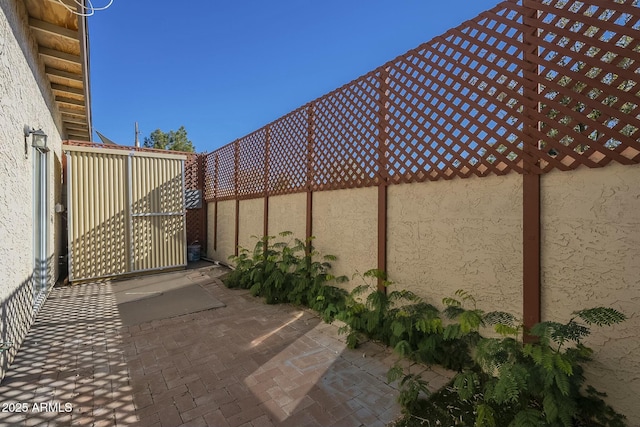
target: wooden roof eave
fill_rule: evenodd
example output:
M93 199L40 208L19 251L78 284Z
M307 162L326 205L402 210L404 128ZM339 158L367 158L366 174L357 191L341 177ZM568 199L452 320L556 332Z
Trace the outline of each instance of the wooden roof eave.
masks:
M37 42L39 55L43 63L56 104L61 115L63 138L68 139L72 136L77 139L81 136L90 141L92 133L92 126L90 88L89 45L87 17L76 15L70 12L67 7L72 7L81 10L74 0L25 0L26 8L29 15L29 24Z

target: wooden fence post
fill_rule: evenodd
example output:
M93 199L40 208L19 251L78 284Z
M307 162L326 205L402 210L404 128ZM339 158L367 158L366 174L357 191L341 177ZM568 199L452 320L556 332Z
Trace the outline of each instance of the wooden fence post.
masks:
M306 189L306 251L309 255L311 248L311 238L313 234L313 195L312 186L314 177L313 174L313 154L315 138L315 113L314 104L310 103L307 109L307 166Z
M524 143L523 206L523 321L525 329L524 341L531 341L535 338L530 336L525 332L541 320L541 264L540 181L538 143L535 132L539 125L533 114L529 113L530 109L538 110L538 68L534 60L538 53L537 40L537 21L538 13L533 0L524 0L523 5L525 9L523 23L524 95L529 104L525 106L525 125L524 133L527 137Z
M387 158L387 146L389 142L389 67L385 67L381 70L380 77L380 121L378 143L378 212L377 217L378 225L377 236L378 240L377 257L377 269L386 275L387 271L387 201L388 181ZM378 278L378 291L386 293L386 287L382 278Z

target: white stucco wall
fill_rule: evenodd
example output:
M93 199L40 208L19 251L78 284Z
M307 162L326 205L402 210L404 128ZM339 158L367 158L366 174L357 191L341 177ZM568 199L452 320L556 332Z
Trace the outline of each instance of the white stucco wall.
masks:
M239 247L244 248L252 252L257 242L264 235L264 200L263 198L240 201L239 220L239 231L238 240Z
M43 67L36 53L35 41L28 29L26 12L22 1L0 0L0 210L0 269L3 273L3 279L0 283L0 299L2 303L2 317L7 321L1 325L1 340L14 342L14 348L1 355L0 372L2 376L31 324L33 315L32 276L34 261L33 238L33 163L34 153L28 139L27 158L25 158L25 140L23 134L24 125L42 129L48 136L48 145L51 150L47 155L49 164L49 244L47 253L51 263L51 282L58 278L57 262L60 240L60 215L53 212L55 203L60 202L61 168L61 148L60 121Z
M522 315L522 177L514 173L504 176L474 177L459 179L391 186L388 190L388 257L387 264L389 277L399 288L408 289L437 305L441 305L442 298L454 296L455 290L462 289L474 295L483 310L507 310L518 316Z
M640 395L640 230L640 165L611 164L603 168L595 169L580 168L570 172L553 171L541 176L542 210L542 320L567 322L575 310L600 306L612 307L625 313L629 320L613 327L593 327L593 333L584 343L594 349L593 361L586 365L587 382L610 396L606 401L628 417L628 424L632 426L640 425L640 407L637 400Z
M349 290L362 283L361 279L351 280L354 274L377 268L377 221L378 191L375 187L316 192L313 196L313 218L312 233L316 238L313 243L314 247L323 255L328 254L336 256L336 261L332 261L332 273L337 276L344 275L348 277L350 281L339 286Z
M299 239L304 240L306 233L306 193L297 193L284 195L272 196L269 199L268 230L269 235L278 237L278 233L289 231L293 233L292 236Z
M208 208L208 223L207 252L208 256L212 259L226 264L230 264L229 256L234 255L235 249L235 216L236 202L233 200L221 201L217 203L217 222L215 221L216 217L216 203L209 203ZM214 230L216 230L217 238L214 251Z

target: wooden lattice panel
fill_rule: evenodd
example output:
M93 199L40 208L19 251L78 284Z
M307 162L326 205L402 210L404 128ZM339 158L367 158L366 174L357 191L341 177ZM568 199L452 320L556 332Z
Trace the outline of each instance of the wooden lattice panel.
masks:
M380 131L379 127L381 104L381 85L380 78L372 74L353 82L325 96L311 104L313 115L312 141L313 153L313 190L320 190L368 186L376 183L379 178L379 161L378 140Z
M269 194L285 194L300 191L306 188L308 176L308 117L306 108L300 108L279 119L268 126L269 137L268 160L268 182L267 187Z
M540 141L542 165L546 171L552 168L572 169L581 164L591 167L602 166L612 161L628 164L640 162L640 84L640 8L637 0L621 0L577 2L562 0L543 0L536 5L540 11L537 25L539 29L537 40L540 92L539 98L540 112L534 116L540 123L537 137Z
M202 189L203 185L204 171L202 170L203 164L203 155L192 154L188 156L185 162L185 189Z
M511 170L522 172L521 155L523 148L523 121L521 115L523 94L522 79L523 37L518 22L523 21L520 12L512 9L513 3L504 3L464 25L443 35L397 59L388 70L388 157L390 182L394 183L467 177L471 175L504 174Z
M204 196L206 201L211 201L216 199L216 192L215 194L217 175L217 166L218 150L214 151L205 155L204 164Z
M251 174L256 182L241 181L249 189L240 196L259 195L257 188L264 185L264 194L370 186L384 182L392 184L508 173L543 173L556 168L567 170L578 166L599 167L613 161L625 164L640 163L640 67L640 9L638 0L508 0L350 83L310 103L258 131L265 135L253 148L242 146L249 163L265 161L265 175ZM212 197L228 198L233 196L233 173L238 161L231 144L217 151L218 164L214 178L207 180L209 186L216 181L221 190Z
M236 156L236 144L235 142L222 147L216 151L217 157L217 165L215 181L215 198L219 200L230 199L236 197L236 170L235 166L237 161Z
M259 196L265 193L265 165L266 143L266 129L263 128L238 140L239 151L238 166L238 196L241 198L247 198Z

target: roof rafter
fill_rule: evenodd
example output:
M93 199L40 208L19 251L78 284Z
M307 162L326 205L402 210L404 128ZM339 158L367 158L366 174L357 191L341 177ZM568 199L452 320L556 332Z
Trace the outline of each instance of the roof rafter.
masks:
M59 51L54 49L48 48L39 45L39 51L40 55L67 62L79 65L82 65L82 61L80 56L67 53Z
M66 71L47 66L45 68L45 72L48 76L52 77L53 76L67 79L75 81L82 83L83 81L83 76L80 74L73 73Z
M84 95L84 90L80 88L74 88L69 86L58 84L52 83L51 86L52 90L56 91L61 92L79 95Z
M29 18L29 26L36 30L42 31L48 34L53 36L60 37L73 41L77 42L78 38L78 31L66 28L47 22L43 21L33 18Z
M60 96L56 96L55 99L57 102L75 105L82 106L86 105L85 104L84 100L79 100L77 99Z

